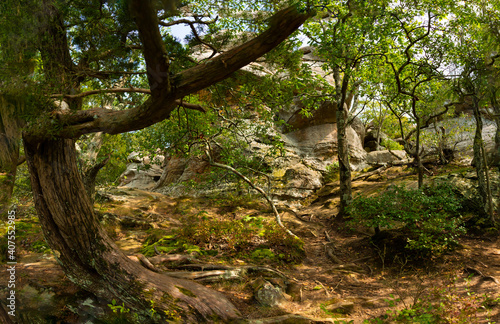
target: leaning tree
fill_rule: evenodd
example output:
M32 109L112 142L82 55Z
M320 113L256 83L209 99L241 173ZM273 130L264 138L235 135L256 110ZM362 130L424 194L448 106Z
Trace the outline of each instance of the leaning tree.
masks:
M135 0L123 1L71 1L59 0L29 1L4 1L11 6L10 16L1 17L2 23L14 26L27 35L29 46L14 49L17 54L30 49L30 60L36 62L37 67L25 82L25 92L34 96L29 105L31 115L22 136L27 161L30 173L35 205L46 239L69 279L84 289L106 300L116 299L135 310L146 310L152 301L157 302L159 312L176 310L186 322L213 321L225 321L240 317L238 310L221 294L196 283L149 271L131 260L116 246L99 223L77 167L76 139L85 134L100 132L116 134L142 129L166 119L184 98L228 77L234 72L270 51L300 27L311 14L308 9L289 3L287 8L278 7L275 1L261 2L267 28L255 37L239 45L198 62L191 59L190 65L180 66L176 63L184 53L161 26L184 22L189 24L206 21L201 14L190 14L191 18L179 18L181 11L172 12L168 6L175 1ZM84 109L87 96L109 93L127 93L128 99L134 92L145 93L145 99L137 99L126 109L119 110L96 107ZM147 87L138 89L131 86L113 89L99 89L100 80L126 75L136 78L141 72L146 71ZM200 9L200 3L208 6L212 1L197 1L192 7ZM2 48L8 48L10 40L2 37ZM249 2L247 8L255 6L256 2ZM206 11L208 16L216 6ZM197 33L197 40L204 42Z

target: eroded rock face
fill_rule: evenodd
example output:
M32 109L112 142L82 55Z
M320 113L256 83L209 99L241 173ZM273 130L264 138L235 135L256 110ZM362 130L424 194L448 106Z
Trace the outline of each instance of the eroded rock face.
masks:
M291 117L287 121L287 125L293 130L298 130L313 126L325 124L331 124L336 123L336 113L337 107L336 103L326 101L321 103L317 109L310 111L311 116L305 116L301 109L295 111Z
M364 140L364 147L367 152L369 152L376 151L380 146L381 142L388 139L388 137L385 133L381 132L377 135L378 131L373 128L369 128L366 132ZM378 144L377 146L377 138L379 139Z
M312 169L301 163L290 164L287 169L277 169L274 174L276 181L273 192L274 194L282 199L289 199L306 198L313 192L322 186L322 177L321 173Z
M276 128L269 126L267 133L271 137L281 138L284 148L281 155L277 156L270 153L276 148L251 135L247 137L252 140L248 148L248 154L260 156L273 171L270 175L272 179L272 195L279 200L289 200L302 199L309 196L323 185L323 175L326 171L328 166L337 161L337 129L335 123L325 123L306 127L281 135ZM167 159L165 171L165 180L159 192L173 196L202 196L217 191L230 191L235 189L226 183L216 188L190 190L184 183L197 178L209 169L209 163L205 158L197 157L187 159L172 157ZM351 166L353 170L359 170L367 167L366 160L367 153L363 149L361 140L358 134L352 127L347 127L347 135L349 142ZM125 174L128 178L135 179L125 185L129 187L137 186L142 189L154 187L153 177L159 178L162 173L156 170L154 174L150 173L140 174L135 173ZM250 131L258 120L245 120ZM130 165L130 169L135 171L138 167ZM321 123L317 119L313 124Z
M336 124L323 124L309 127L285 134L283 138L289 148L302 158L311 158L320 164L319 170L323 171L325 166L337 160L337 129ZM349 144L349 148L351 160L351 168L355 170L362 169L365 165L366 153L363 148L361 141L358 135L352 127L348 127L346 131Z
M355 117L350 125L358 135L359 138L361 143L364 143L366 134L365 127L365 126L361 120L359 118Z

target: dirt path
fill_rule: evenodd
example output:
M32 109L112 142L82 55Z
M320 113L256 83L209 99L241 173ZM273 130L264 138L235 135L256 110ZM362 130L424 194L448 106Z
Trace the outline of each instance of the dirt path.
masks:
M461 249L426 264L412 264L399 259L389 262L383 251L374 247L370 242L369 233L352 232L331 225L329 221L336 212L336 186L330 185L322 189L310 205L292 212L283 212L282 217L285 224L305 241L306 257L300 265L270 265L284 273L301 288L301 299L296 301L285 301L280 307L264 308L256 304L247 281L231 283L214 283L209 285L227 294L247 318L257 318L289 314L299 314L327 322L350 323L362 323L366 320L374 321L390 311L411 307L418 300L437 296L443 300L445 306L441 313L450 316L450 324L472 308L479 310L461 323L475 323L500 322L500 310L498 306L500 271L500 243L498 237L484 238L465 237L460 239ZM134 255L138 253L151 228L168 230L179 226L184 216L198 214L202 211L209 216L237 218L257 214L272 218L272 214L263 212L266 204L219 206L215 201L182 199L174 200L159 194L135 190L120 190L111 191L114 200L96 204L107 230L127 254ZM30 312L39 308L65 323L82 323L82 319L91 317L92 312L109 310L108 301L92 301L65 277L51 254L36 253L28 249L36 243L27 238L25 244L19 247L20 258L17 269L20 312L25 311L26 315L23 323L30 323ZM354 185L354 190L370 193L383 190L390 182L357 181ZM206 261L239 264L239 260L221 260L214 257ZM4 279L0 284L2 301L6 297L7 287ZM474 305L485 296L489 301L483 305Z

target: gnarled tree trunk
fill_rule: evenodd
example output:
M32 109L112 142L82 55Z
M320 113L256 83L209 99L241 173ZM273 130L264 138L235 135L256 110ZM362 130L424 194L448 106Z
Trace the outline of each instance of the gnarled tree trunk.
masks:
M191 281L176 279L150 271L131 260L114 244L99 224L90 200L85 191L81 176L77 167L74 141L70 139L60 139L37 141L25 137L24 142L28 165L30 172L35 203L39 218L48 242L69 279L79 286L101 298L110 301L114 299L124 303L126 307L147 311L150 307L150 300L155 301L157 313L162 314L161 310L177 311L184 322L195 322L227 321L240 316L237 309L221 294Z

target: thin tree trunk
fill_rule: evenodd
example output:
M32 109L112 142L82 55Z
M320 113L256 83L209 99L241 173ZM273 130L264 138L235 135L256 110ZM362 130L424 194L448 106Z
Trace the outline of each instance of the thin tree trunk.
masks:
M478 177L479 194L480 194L484 210L494 224L495 221L493 213L492 202L491 189L489 185L489 173L483 144L482 133L483 124L479 108L479 100L477 97L473 97L473 109L476 122L476 128L473 146L476 173Z
M340 200L339 212L335 219L339 220L343 220L347 212L346 210L352 199L352 193L351 174L349 158L349 151L347 135L346 131L348 119L348 111L345 103L349 82L349 75L345 73L340 83L340 75L338 67L334 72L335 82L336 80L337 102L337 109L336 113L337 127L337 133L338 155L339 164Z
M99 172L109 161L110 160L110 156L107 157L107 158L102 161L98 163L94 164L84 172L82 172L82 180L86 191L91 201L94 202L95 194L96 179Z
M89 147L87 152L83 153L80 152L80 165L83 183L86 191L90 198L92 202L94 201L95 191L95 184L98 173L110 160L109 156L98 164L97 159L103 143L104 134L102 132L98 132L91 135Z
M493 108L493 117L496 124L495 141L494 152L493 154L492 165L498 167L500 170L500 106L497 100L495 92L494 91L491 95L490 101Z
M421 135L420 126L421 119L415 114L416 121L417 125L416 132L416 142L415 153L414 158L417 166L418 178L418 189L422 188L423 184L423 167L420 154L420 133Z
M107 301L117 300L128 308L144 313L151 306L150 301L155 301L157 314L163 314L163 310L177 313L186 323L226 321L239 317L239 312L223 295L196 283L180 279L176 279L150 271L131 260L112 242L98 221L90 200L85 191L81 176L77 166L74 141L69 139L59 139L29 142L30 138L24 138L27 161L30 172L35 203L41 225L46 238L69 279L84 289Z
M350 164L349 159L349 154L348 141L346 131L346 113L345 109L338 108L337 113L337 130L338 148L339 170L340 191L341 195L340 200L340 205L338 218L341 219L345 216L347 207L350 203L352 195L351 176Z

